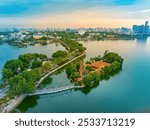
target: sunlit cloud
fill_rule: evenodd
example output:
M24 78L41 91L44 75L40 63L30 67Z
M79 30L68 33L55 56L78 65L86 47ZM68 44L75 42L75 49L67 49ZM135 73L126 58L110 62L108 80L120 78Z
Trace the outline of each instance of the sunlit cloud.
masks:
M125 26L130 27L135 23L139 23L145 20L150 19L150 17L148 14L150 10L147 6L150 4L150 0L144 0L146 1L141 3L142 0L45 0L47 1L41 0L29 0L31 1L23 0L0 0L0 27L6 26L39 27L118 27Z
M138 12L142 13L146 13L150 12L150 9L144 9L146 10L141 10Z

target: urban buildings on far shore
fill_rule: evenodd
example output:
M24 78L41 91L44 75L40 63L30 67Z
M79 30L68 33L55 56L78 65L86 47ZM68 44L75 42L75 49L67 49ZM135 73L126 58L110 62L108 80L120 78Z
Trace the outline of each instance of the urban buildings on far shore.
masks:
M147 21L145 21L145 25L133 25L133 28L132 29L135 35L143 36L147 36L150 35L150 29L148 24L150 23Z
M69 32L78 33L80 35L84 35L86 32L89 33L90 36L93 36L98 34L113 33L124 35L128 35L141 37L146 36L150 36L150 29L149 22L147 21L145 21L145 24L141 25L133 25L132 29L130 28L123 27L121 28L104 28L100 27L96 28L48 28L44 29L32 28L0 28L0 41L3 40L11 40L18 39L19 42L25 38L32 36L36 39L38 39L42 37L47 35L47 32L55 32L53 33L62 32ZM49 35L50 39L52 37L54 37ZM31 34L33 35L30 35Z

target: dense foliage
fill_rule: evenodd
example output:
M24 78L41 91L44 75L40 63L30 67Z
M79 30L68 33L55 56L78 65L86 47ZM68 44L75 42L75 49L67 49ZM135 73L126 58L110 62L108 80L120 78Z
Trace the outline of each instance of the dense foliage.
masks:
M69 38L71 37L69 36L65 38L64 37L62 33L62 38L60 41L62 44L68 51L62 51L60 50L54 53L52 56L51 60L48 61L48 57L46 55L42 54L36 54L38 53L32 54L28 53L28 54L21 55L17 58L19 59L7 61L5 65L4 66L2 74L3 78L3 79L9 86L9 96L12 97L16 96L17 95L32 93L35 91L37 83L41 77L48 73L51 70L56 67L61 65L74 58L75 58L75 56L82 54L85 50L85 49L82 44L79 43ZM68 74L71 73L70 77L71 77L73 81L80 77L79 70L79 64L75 66L77 70L74 73L72 68L71 70L70 68L70 73L68 70ZM37 39L40 40L48 40L44 37L41 39ZM32 41L33 38L34 37L30 37ZM90 72L90 67L89 70Z
M60 50L58 51L54 53L53 53L52 57L55 58L63 58L67 56L67 51L62 51Z
M122 57L117 54L112 52L106 52L103 57L102 60L109 63L114 63L112 62L119 61L117 62L122 63L123 61L123 59L121 58Z
M48 62L47 62L43 64L43 60L44 61L48 59L46 55L40 54L36 54L37 53L33 54L27 54L21 55L15 60L11 60L7 61L3 68L2 74L4 82L8 82L9 86L9 96L11 97L15 97L13 96L27 93L32 93L35 91L36 83L44 74L51 70L51 64Z
M62 38L61 41L62 41L62 45L68 50L71 51L75 51L81 53L85 51L86 49L87 48L83 47L83 45L74 40L67 38Z
M84 86L89 87L93 87L96 82L97 84L100 80L100 76L99 73L93 72L94 73L90 73L85 76L84 75L83 82Z
M21 55L17 58L20 60L21 60L25 69L31 67L31 68L36 68L37 67L35 66L40 67L40 65L41 65L39 61L44 61L48 59L48 57L46 55L42 54L36 54L38 53L32 54L28 53L28 54ZM33 63L33 67L32 67L32 63Z
M91 66L87 66L84 68L84 72L83 77L80 76L79 71L80 66L79 62L78 64L73 64L69 66L66 70L66 72L71 81L72 81L76 84L84 85L86 87L94 87L96 83L97 84L98 84L100 80L107 79L112 75L113 75L117 72L122 69L122 67L123 59L117 54L113 52L109 52L107 51L105 52L103 57L99 56L95 57L90 59L90 61L87 61L86 64L91 64L92 62L103 61L108 63L111 65L103 67L100 71L100 72L95 71ZM77 80L78 78L82 78L82 80Z
M66 72L68 76L71 80L72 81L74 81L78 78L80 78L79 69L80 64L78 62L74 64L71 64L68 68L67 66Z
M4 81L10 78L10 77L14 77L12 76L19 74L23 69L23 64L21 60L10 60L5 63L7 64L5 64L2 72L3 78Z

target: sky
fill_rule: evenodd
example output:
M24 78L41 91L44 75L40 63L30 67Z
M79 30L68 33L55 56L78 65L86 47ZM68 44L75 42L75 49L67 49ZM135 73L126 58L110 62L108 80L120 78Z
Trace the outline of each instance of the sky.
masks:
M143 24L146 20L150 21L150 0L0 0L0 27L35 27L40 28L55 27L59 27L63 28L68 27L75 27L79 28L80 27L132 27L133 24Z

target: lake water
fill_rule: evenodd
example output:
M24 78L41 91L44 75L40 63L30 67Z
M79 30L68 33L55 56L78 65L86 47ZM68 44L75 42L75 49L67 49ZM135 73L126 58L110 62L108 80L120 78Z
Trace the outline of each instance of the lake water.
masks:
M40 53L48 55L49 57L55 52L59 50L65 50L65 48L59 44L52 44L45 46L29 46L26 48L20 48L8 45L9 44L0 44L0 80L1 78L1 71L3 67L7 60L15 59L18 58L19 55L29 53Z
M87 49L86 54L86 59L102 54L107 50L115 52L119 54L124 58L123 69L117 74L106 81L101 81L98 87L95 88L90 91L86 90L82 91L78 91L72 90L60 93L54 94L44 95L38 96L28 97L16 108L16 112L51 112L49 113L58 112L98 112L103 113L110 112L108 113L117 112L150 112L150 38L146 41L140 40L125 40L109 41L111 40L105 41L96 41L82 42ZM52 83L47 85L47 87L55 87L60 85L60 84L64 85L70 82L67 78L66 74L64 69L57 73L52 75ZM22 53L22 49L17 49L4 45L0 45L0 56L3 52L7 53L5 57L1 59L8 59L14 58L21 53ZM29 49L32 53L33 51L35 48ZM47 50L51 52L51 48ZM19 52L19 54L16 53ZM15 56L12 55L15 54ZM3 60L2 65L4 61Z

